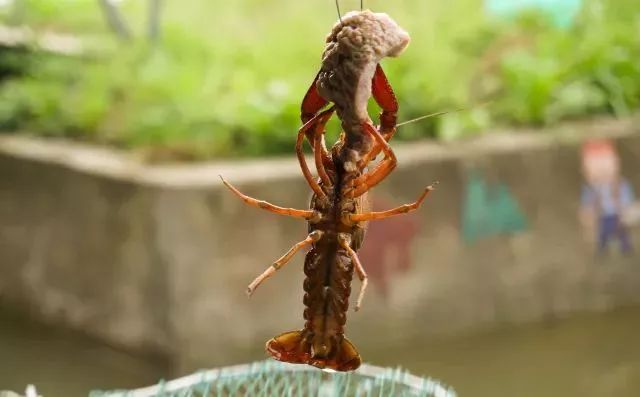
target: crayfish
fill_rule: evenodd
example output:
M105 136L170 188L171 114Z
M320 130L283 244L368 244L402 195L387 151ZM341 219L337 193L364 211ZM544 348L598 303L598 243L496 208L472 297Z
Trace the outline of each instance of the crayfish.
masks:
M337 22L327 37L320 70L307 92L301 105L301 127L298 132L295 148L302 172L313 193L309 210L285 208L246 196L223 179L224 184L247 204L279 214L305 219L309 225L309 235L295 245L249 285L247 292L250 296L261 283L279 270L302 248L311 246L304 262L304 317L306 321L302 330L290 331L275 337L266 343L266 350L277 360L293 363L300 363L341 371L349 371L360 367L361 358L354 346L344 335L352 278L354 270L362 283L354 310L360 310L367 285L367 274L356 253L363 243L367 222L401 214L417 209L434 186L428 186L415 202L382 212L370 212L366 195L369 190L387 177L396 166L397 160L388 142L396 132L398 104L394 93L380 65L382 58L399 56L410 42L410 36L387 15L366 10L348 13ZM325 145L325 124L335 112L341 121L342 131L338 142L328 151ZM314 178L305 159L303 145L305 138L312 146L318 178ZM367 112L367 104L372 95L381 109L379 126L374 125ZM367 166L381 153L385 156L372 170Z

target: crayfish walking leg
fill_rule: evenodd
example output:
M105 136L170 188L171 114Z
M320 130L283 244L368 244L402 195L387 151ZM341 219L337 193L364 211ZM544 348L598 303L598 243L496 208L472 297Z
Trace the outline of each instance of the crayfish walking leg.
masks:
M260 284L275 273L279 269L289 262L292 257L302 248L318 241L322 235L321 231L316 230L308 235L306 239L296 244L284 255L276 261L265 271L252 282L250 284L247 290L247 293L250 297Z

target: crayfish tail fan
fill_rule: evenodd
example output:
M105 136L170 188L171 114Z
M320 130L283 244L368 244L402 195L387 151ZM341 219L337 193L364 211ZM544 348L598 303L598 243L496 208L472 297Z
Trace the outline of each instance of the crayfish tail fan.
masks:
M351 371L356 369L360 366L362 361L360 356L357 350L353 344L344 336L340 345L340 353L338 357L336 370L341 371Z
M266 349L276 360L291 363L307 363L310 357L310 344L306 342L303 331L291 331L282 334L271 339L266 344Z
M293 331L287 332L273 338L266 343L266 349L276 360L296 364L305 364L312 365L319 368L326 368L338 371L351 371L357 369L361 363L361 358L354 345L345 337L341 337L339 343L328 349L313 349L314 342L313 338L306 330L301 331ZM321 353L316 353L316 350L326 350Z

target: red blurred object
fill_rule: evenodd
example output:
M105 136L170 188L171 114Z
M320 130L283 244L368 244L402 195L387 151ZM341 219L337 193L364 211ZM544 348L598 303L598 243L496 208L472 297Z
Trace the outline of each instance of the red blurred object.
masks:
M582 147L582 152L583 158L593 155L599 155L606 154L615 155L616 151L614 146L611 141L604 139L593 139L585 142Z
M393 276L408 271L411 265L411 245L414 238L419 232L418 216L413 212L396 217L392 217L369 223L367 231L367 237L359 254L362 262L375 289L384 297L388 296L390 284ZM372 206L374 211L394 206L389 201L375 196L372 200Z

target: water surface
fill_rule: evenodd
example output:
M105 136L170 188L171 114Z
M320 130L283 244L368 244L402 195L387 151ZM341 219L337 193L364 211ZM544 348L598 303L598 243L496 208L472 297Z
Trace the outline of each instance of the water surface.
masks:
M24 391L27 384L35 384L39 393L45 397L86 397L91 389L131 388L155 382L167 374L166 364L155 360L138 358L110 347L75 332L66 331L27 320L8 311L0 309L0 390Z
M427 340L415 344L414 349L405 349L397 352L406 367L417 375L427 374L453 386L461 397L631 397L640 397L640 307L601 314L578 315L568 319L556 320L541 324L527 325L474 335L438 340ZM377 364L394 366L400 364L382 352L369 352L367 358Z
M602 314L580 315L543 324L526 325L473 335L436 339L417 340L413 346L388 346L378 351L367 351L367 360L378 365L396 366L400 364L417 375L427 374L455 387L460 397L600 397L604 396L627 397L640 397L640 307ZM167 374L164 364L152 360L133 357L71 332L64 332L30 322L0 310L0 389L24 390L25 384L34 383L45 397L85 397L91 389L132 388L152 384Z

